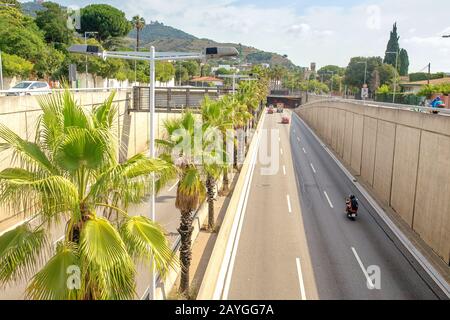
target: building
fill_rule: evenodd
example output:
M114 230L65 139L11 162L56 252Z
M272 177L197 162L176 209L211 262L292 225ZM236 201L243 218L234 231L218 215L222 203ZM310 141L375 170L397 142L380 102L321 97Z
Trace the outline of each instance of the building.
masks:
M218 78L206 76L204 77L195 77L190 80L190 83L195 86L200 87L206 87L211 85L216 86L223 86L223 80Z
M426 85L428 84L428 80L424 80L420 81L412 82L407 82L399 83L399 85L402 89L402 91L406 93L417 94L420 90L422 88ZM446 78L434 79L433 79L429 81L430 85L433 85L450 84L450 77L444 77Z

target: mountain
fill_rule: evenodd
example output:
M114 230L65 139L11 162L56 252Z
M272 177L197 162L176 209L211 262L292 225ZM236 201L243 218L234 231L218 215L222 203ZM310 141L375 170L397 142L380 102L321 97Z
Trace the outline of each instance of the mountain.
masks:
M256 48L234 43L221 43L208 39L201 39L196 37L181 30L163 24L157 21L153 21L143 28L140 33L140 46L154 45L160 51L200 51L206 47L211 46L231 46L237 48L241 53L242 63L250 63L254 64L267 63L271 65L281 65L291 69L296 67L289 59L279 54L260 50ZM34 17L36 16L36 12L44 9L40 1L29 2L21 3L22 10L24 13ZM128 35L126 40L131 49L136 44L136 31L132 30Z
M34 1L36 2L29 2L21 3L21 9L23 13L29 15L33 17L36 17L36 12L44 10L44 8L40 2Z
M256 48L234 43L221 43L208 39L201 39L178 29L166 25L157 21L149 23L140 31L140 46L154 45L160 51L199 51L208 46L232 46L238 49L241 53L243 62L254 63L252 64L266 63L273 65L282 65L289 68L294 68L295 66L289 59L279 54L260 50ZM134 29L128 35L128 40L131 46L135 46L136 32Z

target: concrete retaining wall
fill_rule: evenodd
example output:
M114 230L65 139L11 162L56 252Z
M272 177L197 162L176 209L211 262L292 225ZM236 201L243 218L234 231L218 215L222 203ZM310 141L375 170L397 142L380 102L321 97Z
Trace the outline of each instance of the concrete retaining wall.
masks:
M343 163L365 183L370 186L380 202L391 207L446 263L450 263L450 117L389 108L364 106L340 101L318 101L302 106L297 112L335 152Z

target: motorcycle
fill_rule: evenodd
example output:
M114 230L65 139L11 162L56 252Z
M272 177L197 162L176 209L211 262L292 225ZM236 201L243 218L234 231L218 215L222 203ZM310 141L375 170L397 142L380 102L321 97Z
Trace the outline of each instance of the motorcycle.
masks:
M346 212L347 218L351 219L349 220L355 221L355 220L358 215L358 207L354 208L356 209L352 208L351 198L346 198Z

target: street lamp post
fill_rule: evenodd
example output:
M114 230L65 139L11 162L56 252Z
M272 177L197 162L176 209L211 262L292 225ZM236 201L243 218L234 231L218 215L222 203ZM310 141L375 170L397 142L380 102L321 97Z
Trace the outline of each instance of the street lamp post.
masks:
M150 52L141 52L115 51L117 52L105 51L101 52L100 48L96 46L80 45L73 45L67 50L70 52L96 56L104 59L111 58L118 58L130 60L141 60L150 62L149 107L149 111L150 115L149 120L150 124L149 128L150 132L149 151L151 159L156 157L155 148L155 125L154 121L155 107L155 61L182 60L201 60L211 58L230 57L238 55L238 51L232 47L212 47L206 48L203 52L199 53L156 52L154 46L151 45ZM156 221L155 202L155 181L153 173L152 175L151 216L153 221ZM154 300L156 288L156 277L154 272L152 272L152 297Z
M87 89L88 85L88 58L86 55L85 60L85 86ZM98 34L98 32L88 31L90 32L84 32L84 35L85 45L87 45L87 36L90 34Z
M393 103L395 103L396 91L397 86L397 82L398 64L399 51L395 51L397 52L386 52L386 54L396 54L396 58L395 67L396 72L394 80L394 84L393 99Z

